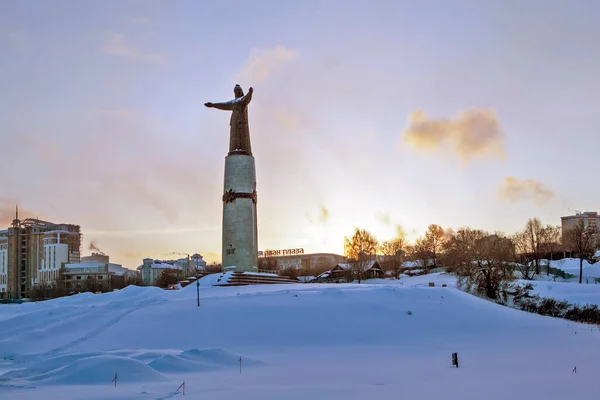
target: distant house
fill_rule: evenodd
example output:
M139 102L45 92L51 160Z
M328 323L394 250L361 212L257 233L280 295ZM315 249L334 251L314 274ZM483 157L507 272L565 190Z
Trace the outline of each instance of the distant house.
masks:
M337 283L350 282L354 279L353 275L355 264L349 263L344 263L342 264L338 264L331 269L319 275L315 278L314 282L320 282ZM378 261L373 260L366 263L363 267L363 279L382 278L384 277L384 273Z
M120 288L124 287L125 278L129 278L136 275L136 272L123 267L119 264L107 263L100 261L87 261L81 263L65 264L62 273L62 281L67 289L78 290L84 289L93 282L96 282L94 286L101 287L106 290L113 288Z
M177 263L171 264L164 263L158 260L154 260L149 258L143 259L143 264L136 269L141 273L142 282L146 285L154 285L156 281L160 276L165 269L170 269L181 270L184 268Z

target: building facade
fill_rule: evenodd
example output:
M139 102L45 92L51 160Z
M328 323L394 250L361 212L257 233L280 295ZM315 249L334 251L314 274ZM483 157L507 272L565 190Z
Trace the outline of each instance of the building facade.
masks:
M0 231L0 298L5 298L7 295L8 271L8 230L3 230L5 231Z
M259 253L263 255L259 258L261 269L268 270L282 270L290 268L301 269L306 269L327 270L340 263L344 263L347 259L342 255L330 253L321 253L305 254L298 252L295 254L277 255L273 256L274 252L269 250Z
M84 263L66 264L62 274L62 279L67 289L76 290L88 289L92 283L100 290L104 285L104 289L110 289L110 277L109 264L100 262L89 261Z
M143 259L143 264L136 269L140 272L142 281L144 285L154 285L164 270L168 269L181 270L186 270L177 263L169 264L163 262L159 260L154 260L150 258Z
M81 234L79 225L55 223L34 219L19 220L18 211L10 228L0 234L0 243L6 255L6 297L16 299L27 297L33 286L44 283L55 284L60 278L59 269L66 263L80 263Z
M582 213L576 213L575 215L569 216L561 217L561 225L562 229L563 243L566 243L565 238L565 234L568 230L573 228L579 221L583 221L584 227L591 230L596 231L600 228L600 217L597 212L584 212Z

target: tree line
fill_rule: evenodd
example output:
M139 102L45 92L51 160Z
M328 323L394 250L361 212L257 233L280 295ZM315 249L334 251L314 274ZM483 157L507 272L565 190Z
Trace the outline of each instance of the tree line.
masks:
M425 273L442 266L449 272L453 272L481 292L491 298L497 298L503 282L518 277L529 280L542 273L550 274L550 261L560 252L567 252L579 259L579 283L582 283L583 269L583 261L591 259L600 243L600 234L595 226L580 219L562 233L561 226L545 225L537 218L532 218L527 221L522 229L511 235L466 227L457 230L445 229L436 224L430 224L423 236L418 238L411 244L402 236L379 242L373 234L364 229L356 228L353 235L345 238L345 255L353 266L354 271L359 280L369 262L379 256L383 268L397 278L404 271L403 262L409 261ZM547 260L543 266L543 260Z

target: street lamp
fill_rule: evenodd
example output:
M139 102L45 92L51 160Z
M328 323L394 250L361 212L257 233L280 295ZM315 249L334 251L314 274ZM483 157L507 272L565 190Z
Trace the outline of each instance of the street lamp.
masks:
M199 308L200 304L200 299L199 294L200 282L198 274L197 276L196 282L197 290L197 305Z

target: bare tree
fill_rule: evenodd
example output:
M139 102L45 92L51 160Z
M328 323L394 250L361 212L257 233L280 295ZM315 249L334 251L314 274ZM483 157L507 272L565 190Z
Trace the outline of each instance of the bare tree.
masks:
M345 237L345 255L347 258L352 272L359 284L364 278L365 271L375 255L378 246L378 242L374 235L365 229L356 228L352 238Z
M446 234L444 230L441 226L434 224L430 224L426 232L424 240L426 245L428 249L431 254L431 258L433 263L433 268L436 268L438 264L438 259L443 248L443 244L446 238Z
M550 258L547 263L547 276L550 272L550 264L553 259L553 256L556 251L559 251L562 245L561 242L562 238L561 231L561 227L553 225L548 225L544 228L543 235L543 250L544 254L548 253Z
M262 271L275 271L278 269L278 265L277 258L275 257L269 256L265 256L263 257L259 257L258 262L258 269Z
M527 280L533 280L535 276L535 265L533 261L527 256L529 248L529 243L527 235L524 231L518 231L512 236L512 240L514 244L514 252L513 257L516 263L516 266L521 275L521 278Z
M430 244L425 237L416 240L414 245L411 248L411 256L415 261L419 261L422 267L427 274L429 272L430 264L432 257L432 253Z
M289 266L278 271L278 276L288 277L291 279L297 279L299 275L299 269L294 266Z
M170 285L177 284L179 280L181 280L182 276L182 272L175 269L167 268L162 271L160 275L157 279L155 285L162 288L166 288Z
M584 220L578 220L570 229L566 230L564 234L565 246L573 252L577 254L580 262L580 266L579 283L582 284L583 260L591 258L598 244L599 232L590 226L591 225L585 226Z
M448 246L454 253L456 263L456 271L462 282L470 286L474 286L476 290L491 299L498 299L504 283L514 279L512 262L512 244L511 240L499 234L490 234L484 231L467 228L460 228L451 240L453 242Z
M517 254L523 259L523 263L533 264L534 274L540 274L541 270L540 265L540 259L542 258L545 229L541 222L538 218L531 218L526 222L525 227L514 235L512 239L515 245ZM529 277L524 277L524 279L532 279L533 276Z
M379 248L382 254L386 256L386 260L384 264L388 270L393 271L395 278L398 280L402 270L402 259L405 252L405 239L402 237L396 237L394 239L382 242Z

